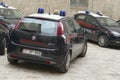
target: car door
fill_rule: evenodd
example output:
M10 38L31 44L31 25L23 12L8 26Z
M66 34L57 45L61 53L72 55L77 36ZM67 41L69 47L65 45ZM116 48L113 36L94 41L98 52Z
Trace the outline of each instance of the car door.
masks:
M80 54L81 48L81 46L78 40L78 32L76 31L76 27L80 27L75 25L75 21L72 20L74 19L69 18L71 19L68 19L65 23L68 30L67 36L66 36L68 40L69 38L70 42L69 44L71 45L72 53L72 58L70 59L73 59Z
M87 14L76 14L74 17L74 18L79 25L81 29L84 34L87 34L89 30L89 25L85 22L86 20ZM87 35L87 37L88 37L88 36Z
M99 27L98 29L99 25L96 19L96 18L90 15L87 15L86 20L86 25L87 27L86 32L87 30L86 36L88 39L96 41L97 39L97 34Z

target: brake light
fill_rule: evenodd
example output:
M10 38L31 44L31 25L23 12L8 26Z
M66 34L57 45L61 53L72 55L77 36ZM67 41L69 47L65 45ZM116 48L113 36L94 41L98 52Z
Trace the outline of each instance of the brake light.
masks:
M16 30L21 22L22 22L23 18L21 18L17 23L14 28L14 30Z
M57 36L61 36L64 32L63 25L61 22L59 22L57 28Z

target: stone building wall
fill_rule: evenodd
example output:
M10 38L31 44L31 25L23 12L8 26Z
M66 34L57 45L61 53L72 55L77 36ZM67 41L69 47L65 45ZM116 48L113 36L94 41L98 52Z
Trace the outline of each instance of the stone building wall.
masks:
M120 11L120 0L89 0L89 9L95 12L96 11L101 11L102 13L115 19L120 19L120 13L119 15Z
M45 9L45 12L53 12L55 10L66 10L68 15L72 16L72 15L81 10L86 10L88 9L95 12L98 11L102 12L102 13L115 19L120 19L120 14L119 16L120 8L120 0L88 0L88 7L79 7L75 8L71 7L70 2L70 0L0 0L1 1L3 1L7 3L7 4L17 8L21 11L26 15L34 13L36 13L38 8L41 7Z

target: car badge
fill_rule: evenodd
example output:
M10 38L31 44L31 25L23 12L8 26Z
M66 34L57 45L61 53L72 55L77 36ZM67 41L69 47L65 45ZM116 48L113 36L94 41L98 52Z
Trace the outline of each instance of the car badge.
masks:
M32 40L35 40L36 38L36 36L32 36Z

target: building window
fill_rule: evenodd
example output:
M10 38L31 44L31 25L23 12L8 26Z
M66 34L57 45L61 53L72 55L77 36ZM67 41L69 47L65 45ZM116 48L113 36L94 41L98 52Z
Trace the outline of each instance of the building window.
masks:
M70 6L73 7L88 7L88 0L70 0Z

